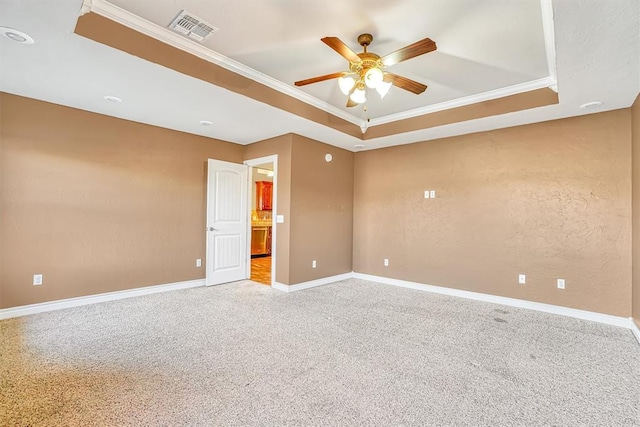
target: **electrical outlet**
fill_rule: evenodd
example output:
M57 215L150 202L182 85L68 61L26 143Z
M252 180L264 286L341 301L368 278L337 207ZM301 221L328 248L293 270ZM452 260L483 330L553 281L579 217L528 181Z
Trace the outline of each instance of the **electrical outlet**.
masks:
M518 283L521 284L525 284L526 282L526 275L524 274L519 274L518 279Z
M389 266L389 259L386 259L385 257L384 262L384 266Z
M435 198L436 196L435 190L430 190L430 198Z
M196 259L196 267L201 267L202 265L202 260L200 259Z
M565 280L563 279L557 279L557 288L560 289L565 289Z
M33 277L33 284L34 286L38 286L43 284L43 275L41 274L35 274Z
M316 268L317 266L316 260L313 260L312 263L312 268Z

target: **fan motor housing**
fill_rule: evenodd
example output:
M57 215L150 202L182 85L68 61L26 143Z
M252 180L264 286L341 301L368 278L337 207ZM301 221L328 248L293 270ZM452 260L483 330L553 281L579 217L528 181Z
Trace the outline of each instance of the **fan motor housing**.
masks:
M380 56L374 53L369 52L357 53L361 60L360 62L350 62L350 71L354 73L364 73L371 68L377 67L378 68L383 68L384 66L380 60Z

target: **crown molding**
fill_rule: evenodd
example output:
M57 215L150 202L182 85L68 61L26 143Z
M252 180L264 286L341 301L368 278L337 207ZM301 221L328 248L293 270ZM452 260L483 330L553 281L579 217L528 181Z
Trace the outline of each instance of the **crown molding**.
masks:
M104 0L84 0L80 14L84 14L90 12L95 13L176 48L186 52L271 88L359 126L363 124L364 120L346 112L339 108L318 99L301 90L280 81L201 45L174 32L167 28L162 27L125 10Z
M556 63L555 43L552 0L541 0L542 20L549 77L543 78L469 96L422 107L373 119L368 122L337 107L318 99L295 87L289 85L201 45L194 41L183 37L167 28L160 26L127 11L104 0L84 0L80 14L92 12L153 38L245 77L334 115L360 127L364 132L371 127L428 114L543 88L549 88L557 92Z
M552 0L541 0L541 14L545 47L549 77L555 82L550 88L556 92L558 92L557 81L556 55L555 42L554 17Z
M369 127L375 126L437 112L460 107L522 93L544 88L550 88L557 83L549 77L539 79L530 81L477 94L455 99L410 110L373 119L370 120Z

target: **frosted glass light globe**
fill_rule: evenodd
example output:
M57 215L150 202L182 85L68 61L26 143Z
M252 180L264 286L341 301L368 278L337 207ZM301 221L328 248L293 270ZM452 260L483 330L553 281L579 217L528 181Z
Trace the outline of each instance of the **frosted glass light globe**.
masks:
M344 95L348 95L355 84L355 79L351 76L343 76L338 79L338 84L341 91Z
M382 100L388 92L393 83L381 81L379 84L376 88L376 89Z
M383 81L383 73L378 67L373 67L368 70L365 74L365 83L369 88L374 89Z
M358 88L350 95L350 99L354 102L358 104L362 104L362 103L366 102L366 94L364 89L360 88Z

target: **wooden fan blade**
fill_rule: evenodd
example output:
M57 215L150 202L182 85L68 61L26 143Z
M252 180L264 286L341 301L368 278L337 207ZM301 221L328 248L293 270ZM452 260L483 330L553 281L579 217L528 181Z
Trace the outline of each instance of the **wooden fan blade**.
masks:
M395 86L400 88L411 92L417 94L423 93L427 89L427 85L423 84L407 78L394 74L386 72L385 75L385 81L389 81Z
M436 50L437 48L436 44L433 40L426 38L391 53L381 58L382 62L385 66L390 66L398 63Z
M335 73L329 74L312 78L300 81L293 83L297 86L302 86L327 80L338 78L343 76L345 72L337 72Z
M360 62L361 60L359 56L355 53L345 44L337 37L325 37L320 40L322 41L350 62Z

